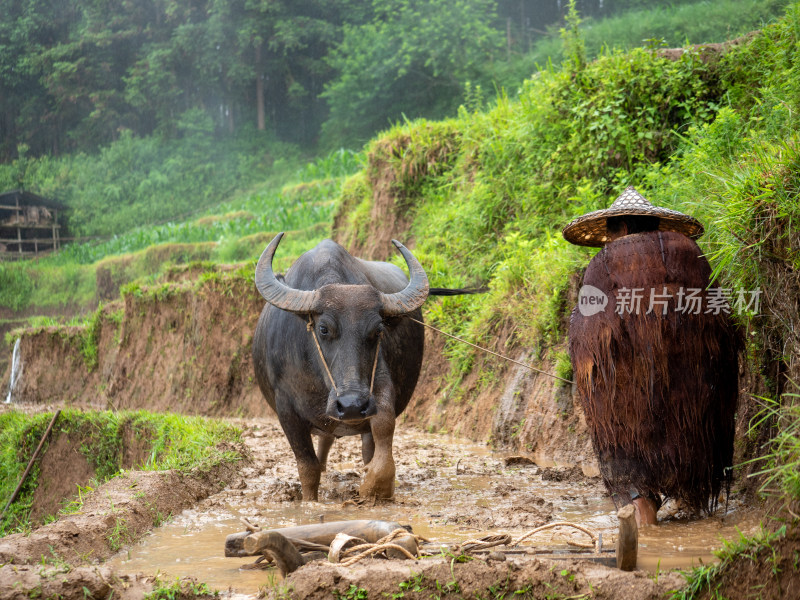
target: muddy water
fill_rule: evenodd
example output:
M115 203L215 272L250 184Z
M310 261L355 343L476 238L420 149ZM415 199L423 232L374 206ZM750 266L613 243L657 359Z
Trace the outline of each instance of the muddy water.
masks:
M607 543L614 541L617 525L614 509L599 480L574 473L564 481L557 481L560 470L536 466L505 467L502 455L492 454L486 447L448 437L400 429L396 437L397 485L394 503L358 507L347 501L355 498L360 477L360 447L356 438L339 440L332 451L321 487L321 502L302 503L293 498L300 491L293 459L277 424L267 421L249 427L244 438L254 453L254 465L245 470L245 478L228 489L181 514L108 562L121 573L162 573L170 577L192 576L235 598L254 597L260 587L280 578L274 571L242 569L254 559L223 558L225 536L244 530L240 518L244 517L266 529L328 521L371 518L410 524L415 532L435 542L453 543L496 533L508 533L517 538L539 525L553 521L572 521L602 534ZM651 570L685 567L699 561L713 561L712 550L722 546L721 538L731 539L758 527L754 517L734 506L725 519L673 520L640 531L640 568ZM567 536L584 543L588 537L550 530L527 541L538 549L568 552Z

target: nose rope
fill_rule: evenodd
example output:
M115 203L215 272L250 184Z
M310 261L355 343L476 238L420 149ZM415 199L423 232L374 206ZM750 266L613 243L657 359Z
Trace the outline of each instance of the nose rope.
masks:
M372 395L375 376L379 353L380 353L380 346L383 332L381 332L378 338L378 342L374 359L371 377L370 386L370 394Z
M340 395L337 388L333 377L323 353L321 347L317 338L312 319L309 314L309 320L307 324L307 330L311 332L320 357L323 365L337 397Z
M316 334L313 321L310 314L306 328L312 335L321 360L332 386L337 397L339 396L338 388L337 388L332 374L325 358ZM370 385L370 394L373 394L373 389L378 359L380 352L380 346L383 332L382 331L378 338L378 343L373 363Z

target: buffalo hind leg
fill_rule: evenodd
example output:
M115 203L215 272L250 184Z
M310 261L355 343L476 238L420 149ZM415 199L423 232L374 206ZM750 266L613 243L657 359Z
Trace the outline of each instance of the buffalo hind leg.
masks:
M315 453L309 425L301 418L295 412L291 407L287 407L284 403L277 404L279 421L295 456L302 490L302 497L304 501L317 501L321 472L320 462Z
M393 437L395 425L395 416L393 411L380 412L370 420L374 452L372 458L366 466L366 474L359 491L361 497L391 498L394 493L395 464L392 454ZM366 460L366 455L363 435L362 438L362 453Z
M316 455L322 472L327 470L327 461L330 450L334 442L335 438L334 435L318 434Z
M364 465L368 465L371 461L374 455L375 449L375 443L371 431L361 434L362 446L362 457Z

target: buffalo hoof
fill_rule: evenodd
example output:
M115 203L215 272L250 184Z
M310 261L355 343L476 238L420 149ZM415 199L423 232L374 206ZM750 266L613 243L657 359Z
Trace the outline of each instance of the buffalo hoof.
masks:
M391 499L394 494L394 478L387 482L371 482L367 480L360 486L359 493L360 497L363 498Z

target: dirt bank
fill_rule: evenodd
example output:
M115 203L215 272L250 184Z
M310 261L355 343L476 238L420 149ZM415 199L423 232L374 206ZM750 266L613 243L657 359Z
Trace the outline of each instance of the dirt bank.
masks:
M106 558L125 546L137 540L154 526L184 509L194 505L208 495L219 491L235 478L238 466L230 463L223 463L207 470L195 470L185 473L178 471L125 471L93 492L86 495L78 512L64 516L52 523L36 528L29 534L22 533L10 535L0 539L0 563L33 564L43 561L63 561L73 565L89 564Z
M426 356L419 382L410 407L402 417L403 421L427 430L447 432L474 440L488 441L493 447L528 455L543 465L578 465L588 474L596 475L598 470L585 421L574 387L544 374L554 372L554 365L549 359L536 360L531 351L517 348L506 351L514 359L545 372L536 372L479 352L474 367L459 387L463 392L459 400L449 400L446 379L450 371L450 363L443 358L444 336L426 329ZM555 353L556 347L547 356Z
M0 537L0 598L56 598L64 600L94 598L139 598L162 584L153 574L120 575L102 564L108 557L135 542L155 527L241 478L240 472L250 463L247 447L223 442L218 448L240 458L186 470L151 471L123 470L102 486L97 487L95 468L83 450L98 441L87 437L87 428L64 427L60 425L54 429L49 443L44 446L35 470L38 485L34 492L31 513L31 531ZM136 438L128 427L121 432L124 438L120 460L124 468L128 469L145 461L150 452L149 440ZM11 407L2 404L1 411L39 412L42 406ZM197 582L188 578L181 582L168 581L176 590L193 588ZM42 526L42 518L49 515ZM81 491L76 495L76 484ZM176 598L183 597L176 591Z
M54 566L41 564L37 565L0 565L0 597L4 600L28 600L39 598L47 600L141 600L146 597L157 598L168 598L172 600L195 600L199 598L218 598L218 594L206 593L207 587L192 578L166 581L157 575L119 576L106 567L99 566L85 567L75 567L65 563Z
M26 331L21 335L20 352L24 373L13 394L15 402L39 404L52 403L108 409L142 409L214 416L265 415L268 410L252 380L250 349L252 334L263 303L249 279L235 272L206 272L199 280L171 282L149 288L135 288L121 300L104 306L89 327L51 327ZM7 390L10 374L7 368L2 389Z
M285 584L288 597L319 600L331 598L336 593L345 598L350 593L352 597L372 599L398 597L411 600L437 598L503 598L507 596L521 599L550 598L576 598L650 600L668 597L670 590L680 588L684 579L673 572L652 580L645 572L625 573L616 569L579 561L553 561L531 558L517 558L495 561L476 559L461 564L447 558L421 561L388 563L380 560L369 560L350 569L319 561L303 567L287 579Z
M63 507L63 501L74 496L78 485L88 489L93 480L99 479L96 467L88 456L92 448L96 450L102 443L102 438L94 427L85 427L78 430L70 431L63 429L63 420L55 428L48 441L45 452L38 461L37 486L33 494L30 520L40 526L48 516L57 514ZM128 421L123 427L122 438L122 448L119 465L123 469L131 469L146 462L150 453L151 445L149 439L138 438Z
M800 598L800 530L797 523L787 514L790 523L785 537L778 537L770 542L768 546L756 552L745 553L728 563L716 583L720 597L736 599L755 597L766 599L791 599ZM716 597L710 590L699 596L704 600L712 600Z

